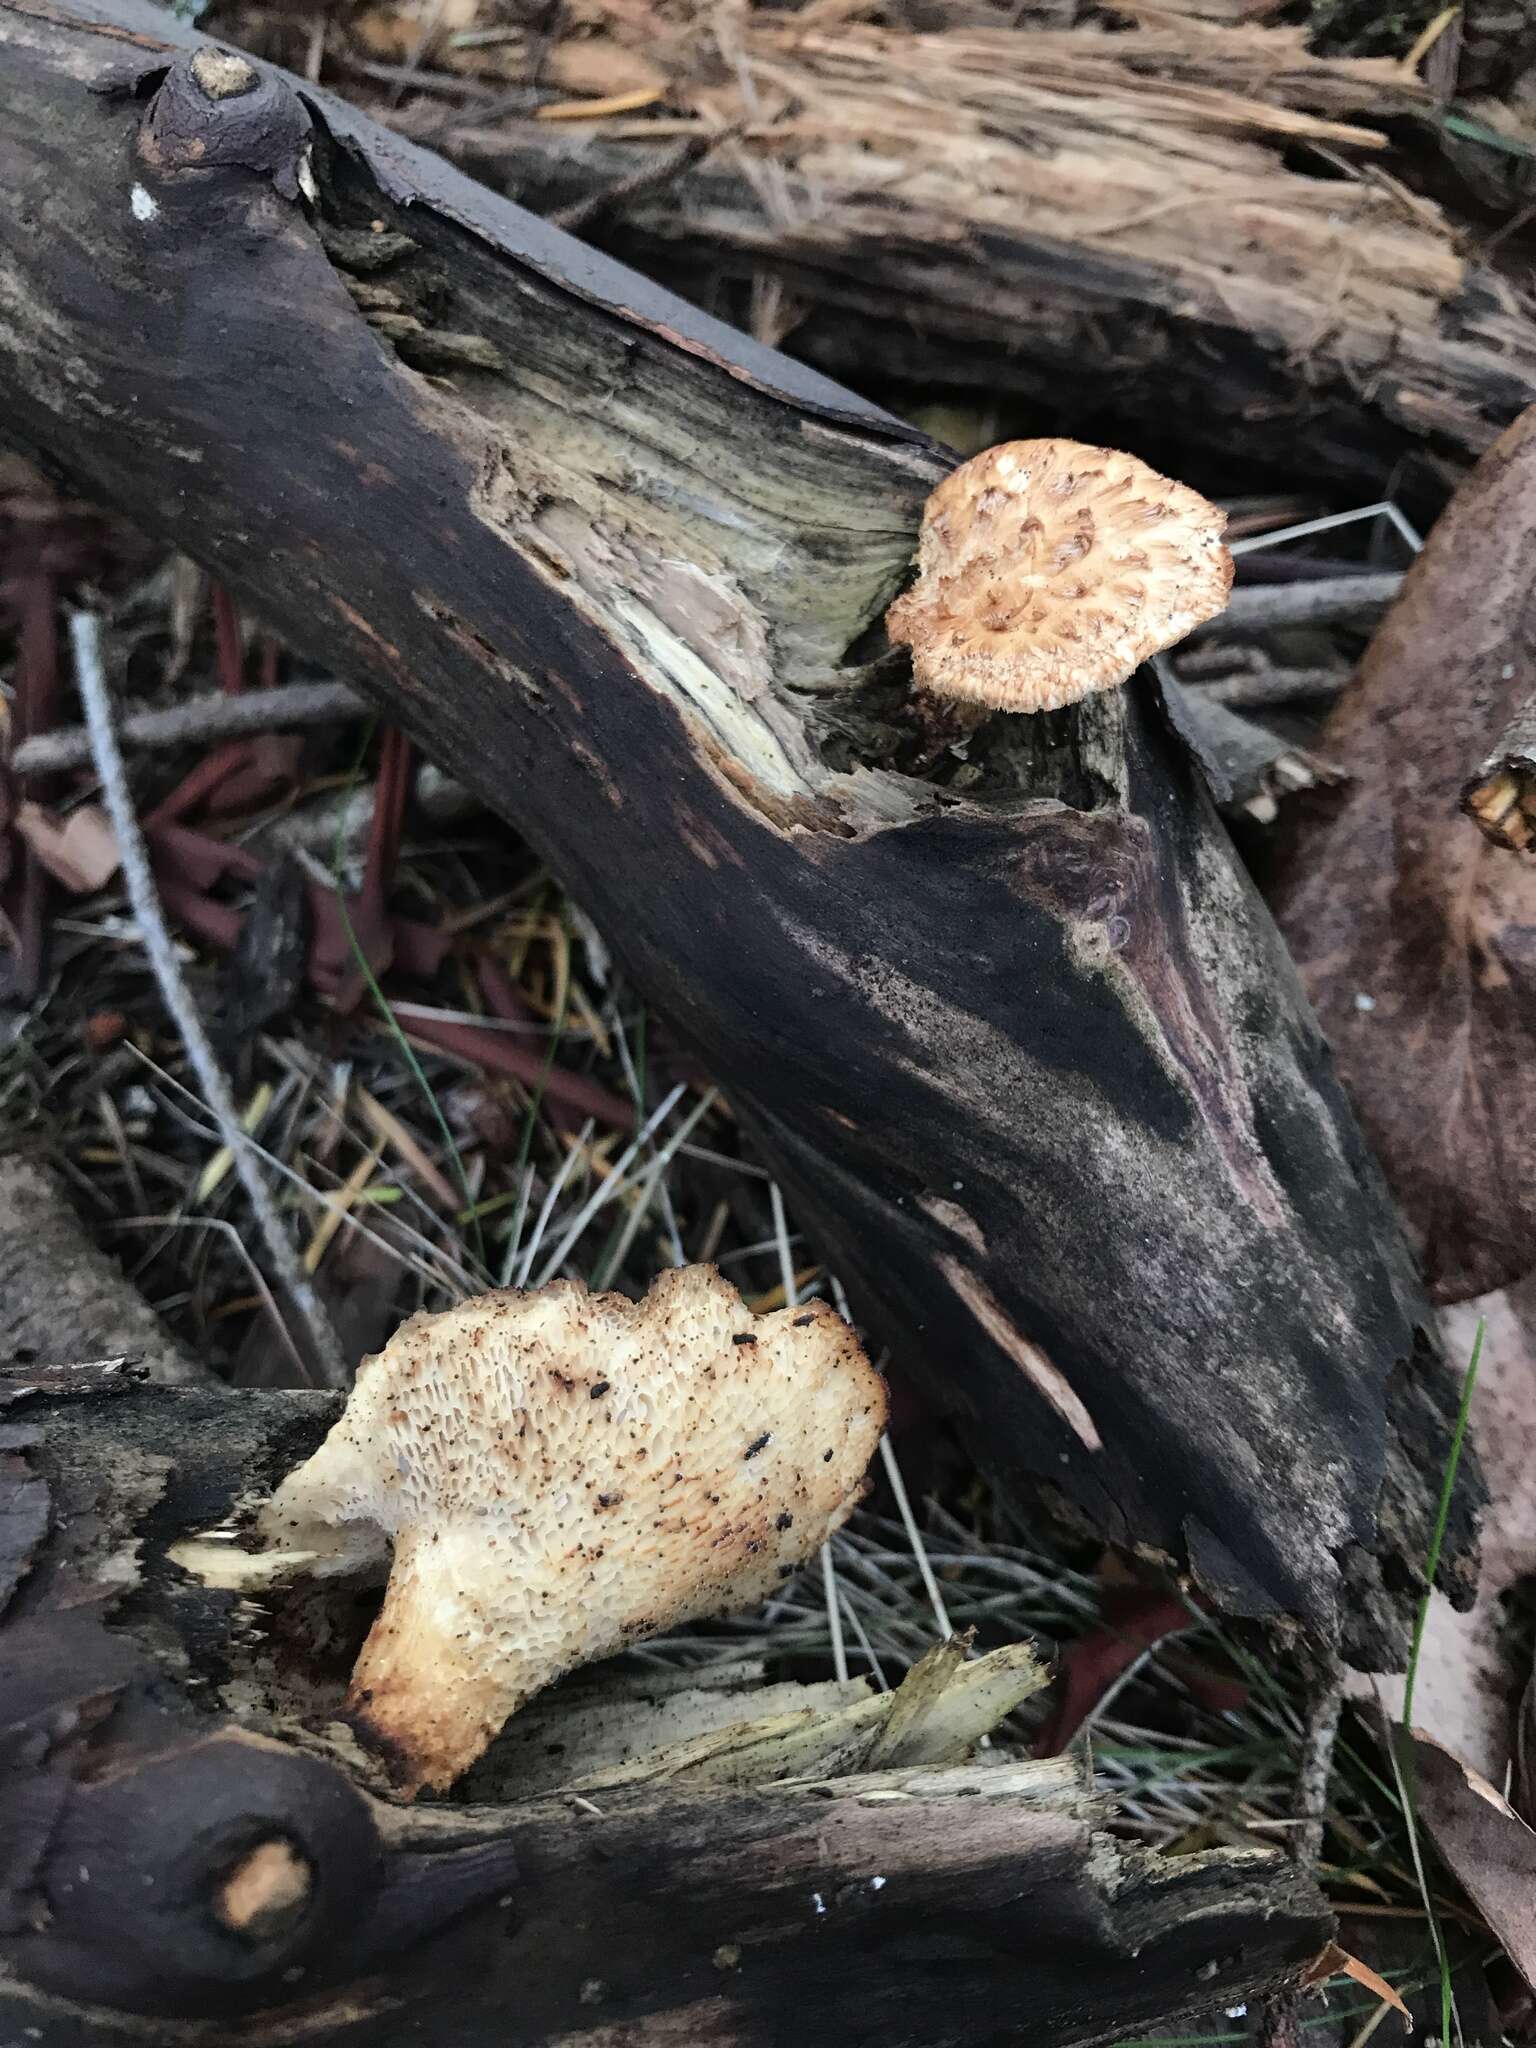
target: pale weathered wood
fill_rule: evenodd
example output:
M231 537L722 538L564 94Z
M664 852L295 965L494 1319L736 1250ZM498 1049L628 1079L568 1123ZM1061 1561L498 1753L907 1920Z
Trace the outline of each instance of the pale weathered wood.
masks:
M1092 13L1073 26L988 24L971 8L833 21L768 7L745 10L722 52L712 18L643 42L619 7L604 52L666 86L666 115L587 123L489 116L474 98L417 97L388 115L536 211L581 222L581 231L709 304L751 317L803 358L871 388L888 379L926 404L936 394L1049 431L1080 419L1176 461L1196 447L1225 474L1269 462L1285 480L1334 481L1373 496L1416 448L1464 465L1536 394L1536 357L1527 283L1512 241L1489 257L1415 175L1413 142L1433 116L1434 88L1395 63L1319 54L1302 24L1198 18L1130 3L1112 23ZM1513 160L1485 146L1460 145L1458 160L1502 218L1524 202L1504 181ZM448 45L434 61L462 75L516 63L515 52ZM554 46L552 65L585 49L586 21Z

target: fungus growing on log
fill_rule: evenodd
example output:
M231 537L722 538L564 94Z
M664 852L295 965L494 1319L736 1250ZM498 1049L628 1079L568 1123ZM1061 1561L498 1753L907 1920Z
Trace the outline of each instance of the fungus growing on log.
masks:
M755 1605L825 1541L855 1507L886 1417L884 1385L850 1328L820 1301L757 1318L713 1268L696 1266L663 1274L640 1303L561 1280L536 1293L489 1292L438 1314L415 1314L360 1371L345 1411L317 1452L282 1483L257 1517L264 1555L183 1545L179 1560L212 1581L249 1587L273 1576L349 1572L394 1551L383 1605L352 1674L348 1710L406 1795L447 1785L476 1759L519 1705L563 1672L682 1622Z
M1221 540L1226 515L1193 490L1163 477L1132 455L1059 439L1003 443L960 466L928 498L920 534L917 581L886 613L890 638L912 650L914 679L926 691L1008 712L1055 710L1124 682L1149 656L1176 643L1227 604L1233 576L1233 560Z

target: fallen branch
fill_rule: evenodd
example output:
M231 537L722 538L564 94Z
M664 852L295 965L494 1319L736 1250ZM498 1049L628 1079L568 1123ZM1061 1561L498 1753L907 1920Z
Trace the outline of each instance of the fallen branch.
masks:
M900 1765L843 1777L830 1759L800 1782L734 1785L608 1769L586 1790L416 1810L388 1806L358 1781L356 1749L335 1722L358 1598L297 1656L285 1629L253 1627L248 1607L177 1569L168 1553L207 1518L222 1521L315 1449L340 1408L330 1394L138 1388L118 1374L86 1369L0 1381L0 1598L24 1590L0 1619L0 1840L0 2020L7 2036L48 2048L172 2038L190 2048L409 2039L425 2048L530 2048L553 2043L736 2048L793 2034L809 2048L897 2037L950 2048L1021 2038L1045 2048L1113 2041L1294 1983L1332 1931L1316 1887L1282 1857L1248 1853L1157 1858L1110 1839L1076 1761L995 1757L983 1766ZM583 1724L544 1696L540 1764ZM241 1698L256 1725L236 1725L224 1697Z
M1430 112L1428 89L1401 64L1316 55L1304 27L1215 22L1129 6L1130 19L1073 28L981 26L968 10L928 10L923 29L754 8L732 25L730 59L721 67L712 17L627 49L665 86L673 117L571 125L416 102L391 116L539 212L564 215L602 198L596 234L684 290L776 292L795 351L840 376L1012 399L1016 411L1056 420L1111 418L1121 433L1155 418L1169 436L1374 489L1404 451L1427 440L1465 460L1536 395L1536 356L1522 276L1463 256L1456 221L1385 168L1387 134ZM503 46L449 56L464 71L510 59ZM710 145L701 162L669 170L680 138ZM660 163L670 175L615 201L614 193Z
M56 1176L44 1164L18 1156L0 1160L0 1359L52 1367L80 1357L126 1356L154 1379L170 1383L200 1379L205 1369L170 1338L157 1316L112 1260L93 1244L74 1213Z
M1279 629L1328 624L1378 613L1395 599L1403 583L1402 571L1383 571L1327 580L1241 587L1234 591L1228 609L1192 636L1212 638L1232 634L1255 634Z
M1233 668L1230 673L1191 680L1185 686L1190 692L1236 711L1277 709L1336 696L1349 679L1344 668L1291 668L1266 665L1249 669Z
M1216 1608L1297 1616L1381 1666L1401 1656L1457 1390L1437 1360L1410 1270L1284 956L1147 678L1053 717L1002 719L970 743L971 795L896 766L912 733L904 686L854 656L905 577L922 506L950 460L907 426L619 270L326 97L226 55L209 77L244 89L215 96L166 38L197 36L130 0L92 0L93 27L19 0L0 8L0 132L60 223L47 239L0 215L0 256L20 310L0 330L0 394L13 432L154 530L173 535L303 654L367 692L415 741L527 832L735 1106L870 1323L1009 1484L1041 1477L1116 1540L1140 1541L1186 1563ZM399 313L381 334L348 287L385 278ZM92 382L89 407L71 402L53 372L62 355Z
M1226 813L1240 812L1260 823L1273 823L1282 801L1296 792L1339 782L1342 774L1320 756L1289 741L1222 701L1212 689L1193 686L1184 690L1170 681L1166 686L1170 696L1177 690L1177 716L1205 766L1213 797Z

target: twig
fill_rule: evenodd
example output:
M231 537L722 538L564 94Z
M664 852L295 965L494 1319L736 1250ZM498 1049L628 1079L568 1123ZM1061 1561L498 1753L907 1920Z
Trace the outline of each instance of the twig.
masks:
M1312 1690L1297 1769L1296 1802L1301 1825L1292 1838L1291 1848L1295 1861L1312 1870L1321 1856L1327 1814L1329 1785L1344 1696L1343 1665L1331 1658Z
M1205 679L1189 680L1186 686L1198 694L1232 710L1277 709L1297 703L1335 697L1348 679L1348 671L1341 667L1293 668L1265 666L1253 669L1232 671Z
M102 657L100 621L91 613L74 612L70 623L76 673L92 754L118 844L125 884L148 960L168 1010L177 1027L206 1104L233 1159L280 1284L311 1339L317 1359L328 1381L339 1386L347 1383L348 1365L329 1317L300 1263L261 1173L256 1148L243 1127L235 1101L179 967L151 873L148 855L128 787L122 754L117 742Z
M1311 1688L1296 1774L1296 1802L1300 1824L1289 1837L1290 1856L1304 1870L1314 1873L1323 1845L1335 1748L1344 1697L1343 1665L1337 1658L1329 1657ZM1300 1990L1287 1988L1264 2000L1256 2031L1260 2048L1301 2048Z
M1334 623L1364 612L1378 611L1395 600L1403 580L1403 572L1389 570L1327 580L1244 587L1235 591L1226 610L1195 631L1205 637L1233 632L1248 633L1283 627Z
M366 708L351 689L339 682L295 683L265 690L199 695L168 708L127 714L116 730L117 743L126 748L155 749L188 743L235 738L282 728L340 722L365 713ZM86 726L54 730L23 742L12 759L16 774L50 773L84 765L93 759L92 738Z
M709 138L685 137L673 147L632 173L553 211L547 216L552 224L572 233L579 233L598 217L636 198L656 190L691 168L715 143Z
M1239 810L1265 824L1275 821L1281 800L1296 791L1342 781L1341 772L1327 761L1297 746L1222 702L1208 687L1182 687L1161 666L1165 701L1179 731L1200 757L1212 795L1220 808L1229 812Z
M831 1539L821 1544L820 1568L834 1674L839 1683L848 1682L849 1668L842 1622L841 1604ZM770 1204L786 1309L797 1306L799 1298L783 1197L776 1180L769 1183Z

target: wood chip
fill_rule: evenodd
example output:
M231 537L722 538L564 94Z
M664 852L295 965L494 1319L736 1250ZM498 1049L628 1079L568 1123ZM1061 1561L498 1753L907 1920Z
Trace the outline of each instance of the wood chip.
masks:
M117 840L105 811L95 804L83 804L61 821L56 814L29 800L18 806L14 820L15 829L30 848L40 865L65 888L74 894L88 895L103 887L120 866Z

